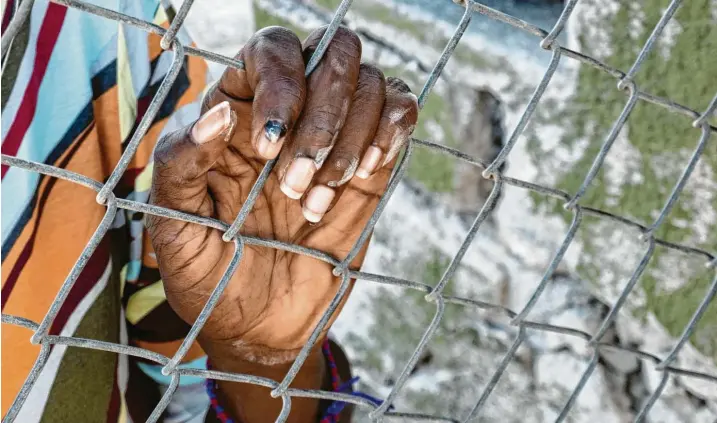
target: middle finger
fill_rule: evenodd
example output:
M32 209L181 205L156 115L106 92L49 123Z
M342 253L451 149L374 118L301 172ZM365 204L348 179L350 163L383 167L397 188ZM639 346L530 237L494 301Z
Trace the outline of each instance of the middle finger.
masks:
M307 98L301 115L295 129L291 135L289 145L282 152L279 158L278 167L282 193L293 199L298 199L303 195L317 170L320 169L330 152L348 113L353 95L357 87L361 53L361 43L357 35L342 26L336 33L320 63L307 80ZM326 29L314 31L305 42L304 55L306 61L313 53Z

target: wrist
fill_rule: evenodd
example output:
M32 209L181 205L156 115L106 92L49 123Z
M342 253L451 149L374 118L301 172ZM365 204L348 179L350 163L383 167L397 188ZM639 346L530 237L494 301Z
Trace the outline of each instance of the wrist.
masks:
M241 340L227 341L209 341L205 340L199 343L210 358L217 363L224 363L229 366L233 363L242 363L243 367L250 363L256 364L260 367L265 366L272 367L284 364L291 364L296 358L301 350L301 347L293 349L282 349L274 348L263 345L249 343Z
M236 422L247 423L273 422L280 413L283 402L281 398L271 398L270 393L271 389L259 385L222 381L217 381L216 388L217 399L224 409ZM213 370L224 372L245 374L267 378L279 382L286 376L294 360L277 363L276 356L247 360L246 351L228 351L224 348L206 346L206 350ZM291 384L291 388L304 389L322 389L327 373L326 365L319 342L313 349ZM288 422L310 422L318 420L319 400L311 398L300 398L294 397L292 401L291 411ZM260 354L260 350L254 350L252 354ZM276 350L266 352L277 354ZM265 362L275 362L274 364L265 364Z

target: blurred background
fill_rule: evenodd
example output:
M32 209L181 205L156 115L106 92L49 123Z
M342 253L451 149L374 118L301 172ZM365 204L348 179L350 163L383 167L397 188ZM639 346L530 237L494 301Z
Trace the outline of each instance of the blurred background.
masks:
M477 13L421 113L413 136L449 146L491 161L510 136L552 56L539 47L539 39ZM493 186L476 169L432 150L416 147L405 179L394 194L375 232L364 270L435 285L452 259ZM509 156L503 172L512 177L576 193L599 148L628 99L612 76L564 57L528 127ZM514 187L505 187L497 207L482 227L445 292L521 310L566 234L573 216L557 200ZM690 119L645 102L639 102L581 204L606 210L648 225L657 217L697 143L701 132L691 127ZM439 329L395 402L397 409L465 418L517 334L504 316L449 304ZM528 319L595 333L647 249L636 230L613 221L584 217L576 238ZM333 334L348 352L362 391L385 398L436 312L434 304L425 301L421 292L358 281L348 304L333 328ZM449 0L356 0L344 22L362 37L364 60L379 65L387 75L403 78L417 94L464 11ZM704 259L657 246L647 269L603 340L665 357L701 301L716 270L706 268ZM530 331L477 421L546 422L555 420L594 353L580 338ZM640 89L703 111L717 90L717 0L692 0L682 5L635 78ZM275 24L290 28L302 37L328 21L341 0L199 0L186 21L199 46L233 56L254 30ZM627 71L670 1L666 0L581 0L560 37L559 43ZM629 354L601 352L596 369L567 419L572 422L631 422L663 378L653 365ZM710 143L672 213L656 233L660 238L717 252L717 149ZM717 386L704 379L672 377L649 415L647 422L717 422ZM717 305L714 301L674 365L717 375ZM481 2L549 30L565 6L562 0L491 0ZM357 421L367 420L364 411L357 409Z

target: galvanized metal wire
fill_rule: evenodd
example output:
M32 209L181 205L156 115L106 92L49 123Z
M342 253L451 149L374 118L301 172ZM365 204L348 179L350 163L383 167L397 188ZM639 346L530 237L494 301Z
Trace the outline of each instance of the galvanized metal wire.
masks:
M717 260L714 253L657 238L655 233L677 201L716 128L707 119L717 110L717 94L702 114L685 106L640 90L634 79L646 57L651 53L657 39L682 2L673 0L652 32L627 74L594 58L561 46L557 39L579 0L569 0L554 27L549 31L471 0L454 1L466 9L458 26L428 78L418 98L421 107L460 40L473 14L478 13L510 25L536 37L540 48L551 51L552 59L502 151L490 162L426 140L411 139L388 187L369 222L346 257L338 258L317 250L273 240L240 235L241 227L273 167L274 161L267 163L232 226L213 219L115 197L113 191L163 102L181 67L185 55L194 55L238 69L243 69L243 63L233 58L181 44L176 36L192 6L194 0L185 0L168 29L121 13L78 0L52 0L57 3L109 19L122 22L162 36L161 46L174 52L172 65L121 158L108 180L103 183L64 169L2 154L2 164L70 181L98 192L96 201L107 209L104 217L64 282L43 320L37 324L20 316L2 315L2 323L24 327L33 331L32 342L42 346L34 366L3 420L8 423L14 420L48 359L50 346L56 344L107 351L139 357L163 365L163 374L172 376L171 384L147 421L156 422L169 403L182 375L260 385L271 389L271 396L282 398L283 406L277 422L284 422L291 411L291 397L306 397L345 401L367 409L372 420L403 418L424 421L458 421L452 417L389 410L441 321L446 303L502 313L517 327L517 335L469 413L461 421L471 421L479 416L494 389L530 331L547 331L581 338L592 347L592 358L555 421L560 422L565 419L597 365L600 351L609 350L625 352L653 363L663 376L660 383L639 412L636 421L643 421L671 378L675 376L697 378L717 384L717 375L676 367L672 365L717 293ZM235 243L234 257L175 356L167 357L140 348L88 339L49 335L49 328L78 276L109 227L119 208L208 226L223 231L225 241ZM245 244L269 247L309 256L334 266L334 275L342 280L339 289L284 379L279 381L251 375L177 368L203 326L241 260ZM474 165L495 182L488 200L475 219L458 251L439 281L433 286L385 275L373 274L349 269L349 264L367 241L377 221L404 174L414 148L428 148ZM378 283L418 290L426 294L425 300L436 305L435 314L384 402L378 406L362 398L340 393L288 388L347 292L351 279L366 283ZM580 188L573 194L554 188L512 178L500 173L499 169L521 137L561 60L566 57L596 68L616 78L618 87L628 95L623 111L613 124ZM573 220L529 301L519 312L481 300L444 295L444 290L505 185L526 189L564 201L565 208L573 213ZM701 130L694 151L655 221L645 224L606 211L580 205L580 200L603 165L615 139L628 120L637 101L647 101L689 118L685 123ZM586 214L639 230L646 247L642 258L596 333L531 321L529 317L574 238ZM659 246L699 257L715 275L702 301L669 354L662 358L647 352L601 341L603 336L620 311ZM307 68L307 74L314 70L353 1L343 0ZM2 53L6 52L16 31L28 17L32 0L23 1L2 41Z

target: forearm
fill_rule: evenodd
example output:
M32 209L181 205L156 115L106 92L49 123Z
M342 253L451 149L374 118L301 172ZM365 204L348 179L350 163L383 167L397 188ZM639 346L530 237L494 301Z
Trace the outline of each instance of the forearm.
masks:
M217 396L221 405L236 423L255 423L274 422L281 411L282 405L282 398L271 398L269 388L253 384L219 381L217 385ZM209 348L209 359L214 370L226 372L248 374L267 378L277 381L283 380L292 364L293 360L284 363L272 365L262 364L240 358L235 354L217 349ZM318 342L290 386L299 389L331 389L326 386L327 377L326 363L321 350L321 346ZM306 423L317 422L319 418L319 399L293 397L291 403L291 410L288 423Z

